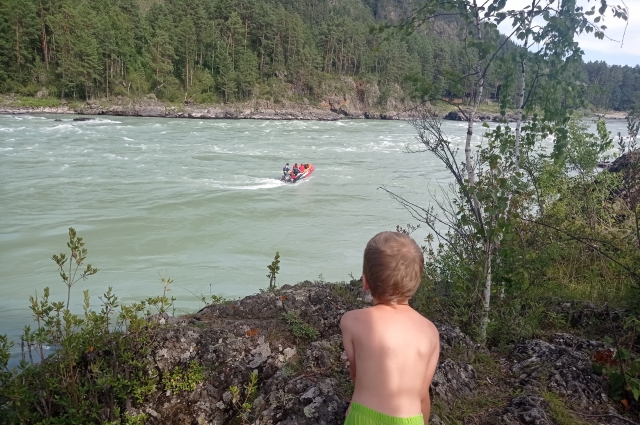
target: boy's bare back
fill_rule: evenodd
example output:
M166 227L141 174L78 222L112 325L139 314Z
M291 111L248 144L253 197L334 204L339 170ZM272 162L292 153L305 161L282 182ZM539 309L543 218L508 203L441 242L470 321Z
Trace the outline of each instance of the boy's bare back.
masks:
M368 242L364 252L363 265L363 288L370 291L374 301L374 307L347 312L342 318L341 325L344 347L350 364L351 374L355 387L351 405L345 425L389 425L399 423L418 425L428 422L430 411L429 388L437 365L440 349L438 332L433 324L410 307L408 302L420 286L424 265L424 253L414 240L406 234L395 232L380 232Z
M396 305L379 304L369 308L347 312L343 317L340 324L342 330L344 347L350 364L352 380L356 383L352 401L368 407L386 415L397 417L412 417L423 413L425 424L429 420L430 407L429 388L437 365L440 349L438 332L433 324L406 304L400 303Z

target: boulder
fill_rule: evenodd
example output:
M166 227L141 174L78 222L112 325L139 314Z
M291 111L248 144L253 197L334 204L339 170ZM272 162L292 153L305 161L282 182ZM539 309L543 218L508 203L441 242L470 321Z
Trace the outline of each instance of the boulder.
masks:
M520 425L524 424L533 425L552 425L554 424L548 411L549 406L545 399L541 397L533 395L524 395L512 399L508 407L506 407L501 417L499 422L504 425Z
M442 118L445 120L462 121L466 121L466 119L459 111L455 110L449 112Z
M519 343L514 349L511 356L514 362L510 369L517 377L518 384L524 388L532 391L543 388L570 399L574 405L584 408L603 403L607 401L605 381L602 377L595 375L592 371L592 364L587 354L566 347L553 344L540 340L529 340Z
M431 390L434 396L447 402L451 402L458 399L471 396L476 386L476 374L474 369L470 364L458 363L450 359L446 359L439 363L434 376L431 386Z

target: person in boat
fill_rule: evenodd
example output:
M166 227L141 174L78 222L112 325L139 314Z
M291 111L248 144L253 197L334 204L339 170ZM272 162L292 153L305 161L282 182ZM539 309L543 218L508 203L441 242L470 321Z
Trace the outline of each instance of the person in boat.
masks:
M292 176L295 178L300 172L300 170L297 163L295 163L292 170Z
M289 163L287 162L285 166L283 168L283 176L285 176L289 173L290 169L289 167Z
M301 164L299 167L299 169L300 173L304 173L304 172L306 168L304 164Z

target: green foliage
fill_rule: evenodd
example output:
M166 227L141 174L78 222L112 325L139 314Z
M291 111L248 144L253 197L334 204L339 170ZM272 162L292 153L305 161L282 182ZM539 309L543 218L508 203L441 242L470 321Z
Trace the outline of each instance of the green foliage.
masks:
M247 424L250 423L249 418L253 405L252 404L255 399L257 390L258 376L257 370L255 370L250 373L249 380L241 390L238 386L232 386L228 389L231 394L231 400L233 405L241 419L243 424Z
M276 276L279 272L280 268L279 264L280 262L280 257L279 252L276 252L276 254L274 258L274 260L271 264L267 266L270 273L266 276L270 279L269 286L269 290L274 290L276 287Z
M18 96L16 99L16 106L23 107L57 107L61 105L61 101L59 99L51 98L41 98L22 96Z
M282 315L289 326L294 336L304 339L309 340L316 340L319 336L319 332L312 326L305 322L297 315L293 312L287 312Z
M589 103L594 109L603 111L610 110L626 111L640 107L638 101L640 93L640 69L637 67L614 65L609 65L602 61L596 61L592 62L588 62L582 66L582 73L581 80L586 84L586 96Z
M565 401L557 395L549 391L545 391L541 393L541 395L549 405L549 410L552 420L559 425L586 425L589 423L577 418L566 405Z
M167 293L172 290L168 287L174 282L171 278L167 276L164 277L160 276L161 282L163 286L163 294L160 296L150 297L145 300L147 306L155 309L155 313L160 314L164 314L169 308L173 308L172 313L175 313L174 303L176 299L175 297L168 298ZM147 316L152 314L151 310L147 310Z
M77 237L76 231L72 228L69 228L69 241L67 245L71 252L67 260L65 252L58 255L54 254L52 258L56 263L60 271L60 275L68 290L66 309L69 309L70 295L72 286L80 280L84 280L88 277L98 272L98 268L92 268L90 263L86 267L78 276L78 271L80 267L85 259L88 252L81 237ZM69 260L67 272L64 271L68 259Z
M194 391L198 384L202 383L204 379L203 370L197 361L191 361L187 367L177 366L171 371L164 373L162 378L162 382L165 391L171 391L175 393L182 391Z
M330 87L337 76L349 76L355 81L359 100L368 106L384 105L390 97L402 98L416 84L422 91L470 102L471 80L464 70L466 61L487 56L487 45L482 39L469 42L460 17L437 21L433 28L384 35L369 29L376 24L387 25L401 17L412 16L410 2L383 5L366 0L298 2L287 0L260 1L224 0L155 2L90 2L7 0L0 5L0 91L32 96L44 87L60 97L85 100L116 96L138 97L151 93L168 102L208 102L241 100L256 96L271 100L304 96L318 99L322 93L331 93ZM630 109L636 102L638 71L634 68L594 63L576 67L583 72L577 79L588 84L591 103L599 107ZM508 88L503 76L511 74L491 66L484 75L492 97L498 101L499 86ZM379 90L362 91L363 83L377 84ZM491 13L504 13L505 6L498 8L492 3ZM488 24L486 41L497 36ZM521 54L513 43L507 43L506 50Z
M619 337L616 330L613 331L615 345L616 349L611 357L612 352L603 352L601 356L597 356L593 365L594 372L607 376L609 383L609 396L615 400L635 400L636 402L640 400L640 356L633 353L634 346L636 339L640 334L640 318L636 316L630 316L623 319L623 335Z
M158 377L152 373L153 363L151 355L156 343L153 334L153 324L144 319L149 313L149 306L146 301L122 306L110 287L100 298L100 310L92 310L88 291L84 291L83 314L76 314L64 306L70 302L69 295L66 302L50 300L50 288L45 288L43 292L29 298L36 328L27 325L21 338L22 359L17 369L8 370L10 344L6 336L0 336L0 422L7 424L61 423L70 424L137 424L144 423L145 415L132 416L126 412L127 406L142 403L148 395L156 391ZM83 240L70 228L68 247L71 252L69 259L64 253L53 256L69 293L79 274L86 278L98 270L89 266L82 272L80 267L88 255ZM197 379L197 371L189 369L187 375L187 386ZM162 280L166 290L170 282L168 278ZM56 348L50 353L48 347Z
M615 173L597 172L595 165L611 147L611 140L602 121L598 125L598 135L590 134L585 125L572 121L563 127L538 127L535 121L525 128L521 175L513 187L510 180L500 182L501 174L491 164L504 146L507 153L513 144L512 132L504 128L491 133L478 158L487 160L486 171L480 178L477 191L488 215L504 209L505 194L511 193L510 206L514 214L504 217L504 224L494 221L504 235L493 263L494 286L491 295L499 300L492 308L487 334L488 343L499 346L507 345L524 337L539 337L554 330L567 329L567 317L554 311L560 300L586 300L599 303L604 302L623 307L637 308L640 268L640 250L637 240L635 217L629 206L630 198L620 198L623 176ZM417 309L431 316L452 318L470 334L477 335L480 320L481 300L478 293L483 268L482 255L462 232L453 229L437 245L434 236L428 236L425 252L425 270L423 282L412 302ZM557 131L565 131L566 146L561 157L551 158L547 152L533 147L537 141ZM461 212L459 226L470 225ZM484 230L475 228L476 235Z

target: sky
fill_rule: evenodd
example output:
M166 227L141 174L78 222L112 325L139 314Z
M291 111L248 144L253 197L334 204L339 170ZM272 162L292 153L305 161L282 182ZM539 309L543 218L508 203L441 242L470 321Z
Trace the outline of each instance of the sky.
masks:
M614 18L609 10L605 15L606 35L612 39L618 41L622 40L624 34L624 43L604 39L600 41L591 34L583 34L578 37L578 41L585 54L583 58L584 62L593 61L604 61L611 65L640 65L640 0L623 0L629 11L628 22ZM530 4L532 0L509 0L506 8L510 9ZM577 0L578 5L584 5L586 9L596 4L596 10L600 4L600 0ZM622 0L608 0L608 4L616 4L623 5ZM502 32L507 32L511 25L500 25ZM624 31L627 24L626 35Z
M624 31L625 27L625 21L613 18L611 15L607 15L605 24L608 28L605 32L608 36L615 40L622 40L624 34L624 40L622 44L607 39L601 40L597 39L590 34L584 34L579 37L578 41L585 53L583 60L586 62L590 61L603 60L609 64L626 65L634 66L640 64L640 0L624 0L629 10L628 24L625 35Z

